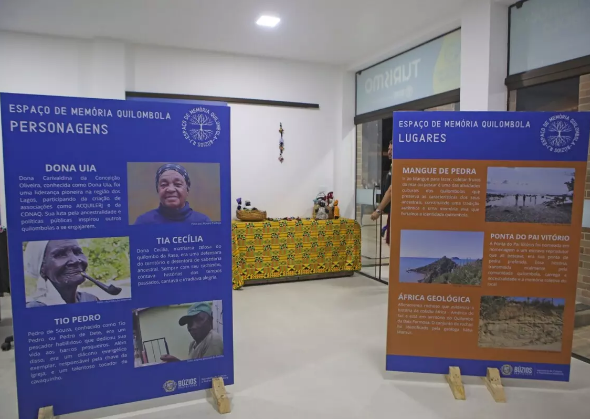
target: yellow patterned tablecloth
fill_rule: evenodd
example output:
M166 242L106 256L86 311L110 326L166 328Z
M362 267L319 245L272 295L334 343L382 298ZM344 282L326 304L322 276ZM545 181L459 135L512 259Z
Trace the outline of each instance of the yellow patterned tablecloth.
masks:
M234 221L232 224L233 288L238 289L242 287L245 281L252 280L348 271L358 271L361 267L361 236L360 227L356 221L342 218L337 220L308 220L249 222Z

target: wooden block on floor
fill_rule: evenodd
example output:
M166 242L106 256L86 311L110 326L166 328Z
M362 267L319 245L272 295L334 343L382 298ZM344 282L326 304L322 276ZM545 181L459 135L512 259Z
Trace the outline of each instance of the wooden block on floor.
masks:
M496 368L487 368L487 372L486 377L482 377L485 383L487 388L496 402L501 403L505 403L506 399L504 389L501 380L499 370Z
M219 413L222 414L231 413L230 401L227 395L224 384L223 378L217 377L213 378L212 387L212 395L216 402L217 408Z
M460 368L458 367L449 367L449 375L444 375L450 387L454 397L457 400L466 400L464 385L462 384Z
M43 407L39 409L38 414L38 419L56 419L53 412L53 406L46 406L48 407Z

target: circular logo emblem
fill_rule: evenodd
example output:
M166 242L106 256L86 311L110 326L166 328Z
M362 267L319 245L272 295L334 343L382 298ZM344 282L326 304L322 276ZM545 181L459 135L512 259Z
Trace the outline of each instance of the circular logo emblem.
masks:
M163 387L166 392L172 392L176 390L177 385L175 381L173 380L169 380L164 383Z
M502 374L506 376L510 376L511 375L513 371L513 367L510 365L506 364L502 366L501 369Z
M193 109L185 115L182 121L182 129L184 137L193 145L200 147L208 147L212 145L221 133L221 124L217 115L209 109L204 107L199 107Z
M580 133L580 129L576 120L567 115L560 114L550 117L543 125L541 131L541 141L544 146L551 151L557 153L563 153L567 152L575 146L579 138Z

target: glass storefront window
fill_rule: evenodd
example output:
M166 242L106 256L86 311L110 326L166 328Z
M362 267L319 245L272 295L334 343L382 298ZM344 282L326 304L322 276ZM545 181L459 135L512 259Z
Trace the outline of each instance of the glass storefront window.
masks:
M519 6L510 8L510 63L509 74L511 75L554 64L560 63L590 54L590 44L588 40L590 33L590 27L587 23L590 19L590 2L586 0L533 0L523 2Z
M387 180L391 166L391 162L388 156L388 147L393 135L393 117L357 125L356 174L356 219L361 227L361 256L362 266L361 273L372 278L385 283L389 283L389 271L390 249L387 243L387 236L388 208L386 208L383 215L376 221L371 220L371 214L381 201L383 195L391 185ZM428 111L454 111L459 110L459 103L452 103L424 110Z
M388 120L379 120L357 125L357 157L356 192L356 220L360 224L362 241L361 248L362 273L376 279L383 280L383 274L387 275L387 267L381 268L389 264L389 249L381 239L381 230L385 221L381 219L375 221L371 220L371 215L380 201L381 195L388 188L384 184L383 170L384 152L387 160L387 146L382 145L387 134L391 139L392 122L387 123Z
M545 84L538 85L520 89L516 92L516 111L578 111L579 99L579 77L574 78L567 79Z
M509 110L526 111L581 111L586 110L590 101L590 76L585 75L515 90L510 92ZM590 200L585 199L583 224L582 233L587 239L583 237L580 250L580 263L578 275L574 337L572 351L573 355L590 362L590 283L585 281L590 273L590 266L587 271L586 265L590 265L590 247L585 247L586 240L590 238ZM590 196L590 183L586 182L585 198Z

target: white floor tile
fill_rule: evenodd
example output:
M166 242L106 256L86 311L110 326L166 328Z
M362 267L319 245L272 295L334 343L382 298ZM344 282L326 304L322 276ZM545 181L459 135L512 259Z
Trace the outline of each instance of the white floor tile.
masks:
M424 419L556 419L590 419L590 365L573 360L572 383L549 383L506 379L507 404L495 404L479 377L465 377L467 401L455 401L442 376L404 373L386 373L384 369L388 287L362 276L358 276L326 280L252 287L234 293L235 385L228 388L233 398L231 418L268 419L336 418L341 419L393 418ZM202 392L164 398L65 416L60 419L131 418L154 419L220 418ZM14 351L0 353L0 418L16 419L16 390L14 380Z

